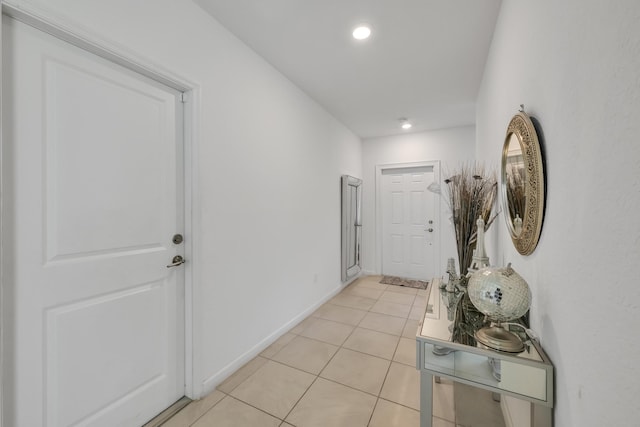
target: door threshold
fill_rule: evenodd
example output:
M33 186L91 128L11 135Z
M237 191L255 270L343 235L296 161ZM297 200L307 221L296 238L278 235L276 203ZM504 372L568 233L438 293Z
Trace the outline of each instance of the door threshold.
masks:
M176 414L190 403L193 401L189 398L184 396L147 423L142 427L160 427Z

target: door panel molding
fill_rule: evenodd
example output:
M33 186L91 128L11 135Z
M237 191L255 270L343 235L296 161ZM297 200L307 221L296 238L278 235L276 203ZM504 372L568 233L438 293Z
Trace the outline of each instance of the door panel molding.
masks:
M154 325L162 323L161 311L157 309L160 304L166 304L166 295L163 296L161 279L124 290L117 290L105 295L93 296L86 299L46 309L44 315L44 338L48 355L45 360L44 374L47 391L43 404L45 412L50 420L60 419L58 407L72 407L81 398L93 400L93 412L78 414L76 419L71 418L61 421L62 425L69 425L89 422L96 419L103 413L118 406L130 396L137 394L161 380L162 367L143 362L152 360L153 353L162 352L166 347L167 343L154 337L153 331ZM100 358L99 344L104 344L105 339L112 346L124 345L137 347L142 367L129 375L128 393L121 397L100 379L109 372L89 373L81 376L73 375L74 366L87 358ZM122 312L133 312L143 310L149 321L138 327L139 341L133 343L121 342L122 333L109 333L113 328L113 324L104 315L99 325L93 325L91 332L86 338L92 343L86 346L81 353L72 350L65 333L65 328L60 325L82 322L83 317L90 317L92 311L99 310L104 311L107 305L116 306ZM123 331L131 327L123 315L117 322L117 330ZM57 392L65 386L73 391L72 395L64 396ZM106 406L99 406L99 398L105 395L110 403ZM115 371L124 367L111 362L108 370ZM103 387L96 388L95 384L103 383ZM92 389L92 393L87 396L86 391ZM148 310L149 306L156 310Z
M376 165L375 170L375 266L377 274L382 274L383 252L382 246L383 234L383 212L382 179L383 173L394 172L411 172L412 169L423 168L432 168L434 175L434 181L439 184L440 182L440 160L426 161ZM441 234L438 229L433 242L435 247L434 274L439 276L440 272L440 259L441 255L440 236ZM441 211L440 202L440 197L434 197L435 203L434 210L437 217L435 218L436 224L441 224L440 215Z

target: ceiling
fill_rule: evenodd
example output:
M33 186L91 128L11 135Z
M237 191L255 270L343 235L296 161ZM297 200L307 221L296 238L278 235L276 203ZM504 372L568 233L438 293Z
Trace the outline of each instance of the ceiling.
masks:
M359 136L365 138L403 133L398 119L405 117L413 124L412 132L475 124L475 103L500 6L501 0L193 0L200 6ZM359 23L368 23L372 29L371 38L358 42L350 34Z

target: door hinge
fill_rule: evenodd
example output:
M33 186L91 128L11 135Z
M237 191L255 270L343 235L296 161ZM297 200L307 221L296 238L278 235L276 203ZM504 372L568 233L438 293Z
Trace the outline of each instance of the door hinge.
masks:
M182 103L186 103L188 101L188 97L186 93L184 92L183 91L180 95L180 100Z

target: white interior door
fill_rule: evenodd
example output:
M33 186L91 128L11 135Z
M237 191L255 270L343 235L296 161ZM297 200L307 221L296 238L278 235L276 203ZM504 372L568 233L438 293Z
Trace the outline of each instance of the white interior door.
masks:
M435 199L434 194L427 190L428 185L434 182L434 172L431 166L394 169L383 169L381 180L382 224L382 274L421 280L429 280L434 273L435 252L437 248L435 244L436 222Z
M182 104L176 91L9 18L3 16L3 243L4 331L3 414L5 426L139 426L184 395L184 267L167 268L175 255L184 254L183 245L172 244L173 234L183 233Z

